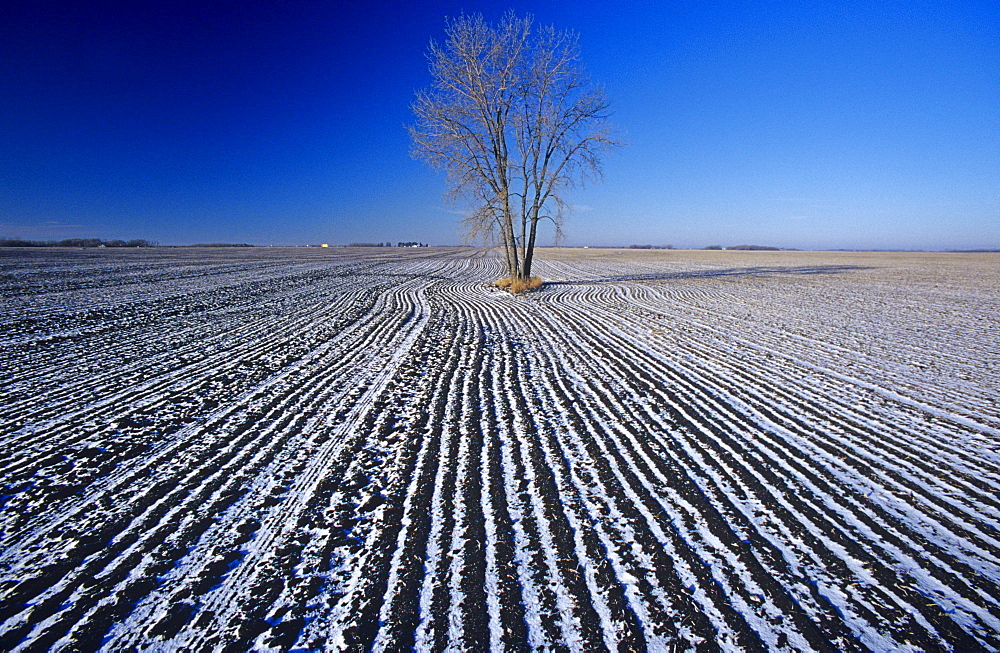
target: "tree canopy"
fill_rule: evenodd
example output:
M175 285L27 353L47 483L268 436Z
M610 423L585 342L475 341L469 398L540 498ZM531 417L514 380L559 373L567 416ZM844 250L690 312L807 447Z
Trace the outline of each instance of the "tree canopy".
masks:
M536 27L531 16L519 17L510 11L495 25L486 23L481 15L463 16L446 22L446 39L442 45L432 40L428 54L432 85L418 92L413 107L417 122L409 127L416 157L447 173L449 199L468 202L472 210L465 223L471 237L485 237L503 246L510 281L530 279L538 223L545 220L551 221L559 235L567 207L564 192L588 177L600 177L602 157L619 143L609 122L609 103L602 88L593 84L583 70L577 34L547 26Z

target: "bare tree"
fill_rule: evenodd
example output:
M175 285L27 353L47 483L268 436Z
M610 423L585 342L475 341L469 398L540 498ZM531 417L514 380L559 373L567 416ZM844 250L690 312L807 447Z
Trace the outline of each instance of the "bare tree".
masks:
M431 42L428 55L433 83L430 88L418 92L413 107L417 122L408 128L414 144L413 155L448 173L449 199L468 201L473 208L465 223L471 237L487 237L502 245L511 282L530 279L538 223L544 219L553 222L558 237L567 206L562 193L588 176L600 178L602 155L619 144L608 121L609 105L602 88L592 85L581 66L577 34L547 26L536 28L531 16L519 17L509 11L496 26L487 24L480 14L447 21L445 43Z

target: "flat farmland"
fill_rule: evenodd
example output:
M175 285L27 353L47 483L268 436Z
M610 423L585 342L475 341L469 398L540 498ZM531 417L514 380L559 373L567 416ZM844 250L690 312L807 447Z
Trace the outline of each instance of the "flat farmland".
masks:
M538 292L516 298L489 285L503 273L494 252L477 249L155 249L143 250L0 249L0 649L7 650L601 650L1000 650L1000 254L720 252L542 249L536 271L548 282Z

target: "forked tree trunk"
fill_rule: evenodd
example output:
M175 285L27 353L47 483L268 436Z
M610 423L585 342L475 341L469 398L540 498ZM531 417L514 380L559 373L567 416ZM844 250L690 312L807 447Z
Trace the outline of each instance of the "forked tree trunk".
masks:
M533 28L531 16L520 18L508 11L497 25L486 24L481 15L463 16L447 22L445 44L431 43L429 55L433 86L418 93L413 109L418 121L408 129L414 142L414 154L448 173L452 197L466 197L483 204L470 216L471 231L502 240L510 281L524 281L531 277L537 226L541 212L559 228L561 214L548 209L564 206L559 194L578 177L600 174L600 161L604 153L619 144L607 122L609 104L601 88L592 85L579 62L578 35L549 26ZM523 191L510 196L513 188Z

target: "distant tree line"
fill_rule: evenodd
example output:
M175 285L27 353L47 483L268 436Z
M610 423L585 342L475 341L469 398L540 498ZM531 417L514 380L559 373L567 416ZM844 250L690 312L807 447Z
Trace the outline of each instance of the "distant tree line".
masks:
M781 248L772 246L754 245L741 245L725 247L718 245L711 245L704 248L706 250L724 250L755 251L781 251Z
M4 238L0 242L0 247L64 247L85 248L108 247L154 247L159 244L142 239L124 240L104 240L96 238L72 238L60 240L40 241Z
M190 245L190 247L218 248L235 247L254 247L256 246L251 244L227 243L197 243L199 244Z
M390 242L378 243L355 242L348 245L348 247L390 247L394 246ZM427 244L414 241L406 242L400 242L398 243L397 247L427 247Z
M653 245L647 244L643 245L633 244L628 247L631 249L673 249L673 244L663 245Z

